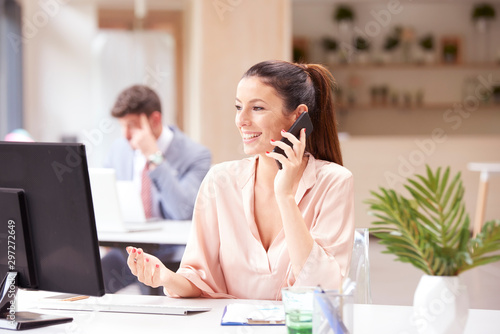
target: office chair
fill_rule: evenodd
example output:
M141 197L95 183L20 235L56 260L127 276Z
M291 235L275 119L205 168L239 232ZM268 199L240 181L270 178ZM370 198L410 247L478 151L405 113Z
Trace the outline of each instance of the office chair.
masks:
M354 288L354 303L367 304L372 303L370 282L369 265L369 232L368 228L356 228L354 238L353 251L348 274L343 282L344 292Z

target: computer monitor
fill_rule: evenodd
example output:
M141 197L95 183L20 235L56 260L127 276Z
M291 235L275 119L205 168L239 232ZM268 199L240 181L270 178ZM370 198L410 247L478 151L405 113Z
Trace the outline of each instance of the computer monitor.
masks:
M5 296L0 324L12 329L12 312L8 313L6 301L13 302L8 297L14 289L8 275L12 272L17 272L17 287L96 296L104 296L104 287L91 193L85 149L84 144L38 143L22 143L0 142L0 280L4 279L3 291ZM17 327L31 328L35 326L47 325L32 319L23 324L19 316L14 320ZM70 317L58 321L71 321Z

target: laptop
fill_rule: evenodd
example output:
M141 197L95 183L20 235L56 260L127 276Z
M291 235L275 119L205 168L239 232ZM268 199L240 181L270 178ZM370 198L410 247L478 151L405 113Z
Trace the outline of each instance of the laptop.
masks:
M136 186L132 181L116 181L115 169L99 168L89 168L89 173L97 231L108 232L128 232L161 229L164 221L155 219L152 223L146 219L142 202L139 191Z

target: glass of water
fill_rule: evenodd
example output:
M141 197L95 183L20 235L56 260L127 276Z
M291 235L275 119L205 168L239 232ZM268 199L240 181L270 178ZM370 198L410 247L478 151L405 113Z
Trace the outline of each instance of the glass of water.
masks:
M292 287L282 288L282 297L286 318L286 324L289 334L311 334L312 332L313 295L315 288L311 287Z

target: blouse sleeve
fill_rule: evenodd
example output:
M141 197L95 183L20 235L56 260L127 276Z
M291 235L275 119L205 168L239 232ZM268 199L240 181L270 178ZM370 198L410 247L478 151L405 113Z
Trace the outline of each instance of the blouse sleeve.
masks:
M215 177L212 169L203 181L198 194L193 213L193 221L190 235L180 267L177 273L185 277L195 285L202 291L202 297L221 298L235 298L227 294L227 290L223 273L221 269L219 258L220 241L219 234L218 218L216 206L215 191Z
M314 242L313 246L308 258L296 278L290 269L287 278L288 285L315 286L321 285L325 289L338 289L348 269L352 252L354 237L354 207L353 180L351 172L347 172L347 175L330 186L325 191L325 195L317 217L311 227L310 232Z

